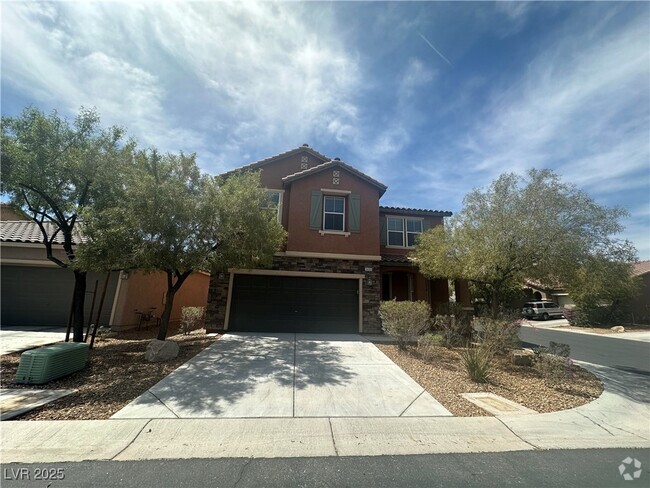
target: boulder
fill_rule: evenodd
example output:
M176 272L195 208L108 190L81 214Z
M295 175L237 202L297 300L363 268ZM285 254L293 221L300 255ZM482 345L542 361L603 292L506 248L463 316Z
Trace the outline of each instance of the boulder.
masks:
M170 360L176 358L179 353L179 345L173 341L163 341L155 339L148 344L145 353L145 359L150 362L161 362Z
M611 327L610 331L611 329L613 332L620 333L625 332L625 328L622 326L613 326L615 327Z
M521 366L532 366L534 362L535 355L533 351L528 349L522 349L520 350L515 350L511 351L511 360L514 365Z

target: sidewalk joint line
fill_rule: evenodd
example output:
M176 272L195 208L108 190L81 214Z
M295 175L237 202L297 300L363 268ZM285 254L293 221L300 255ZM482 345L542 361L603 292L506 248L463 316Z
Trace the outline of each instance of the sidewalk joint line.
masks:
M493 416L503 425L514 435L519 439L526 444L530 445L535 451L540 450L540 448L539 447L524 439L510 428L503 420L496 416Z
M336 443L333 431L332 423L331 422L331 418L328 417L328 421L330 429L333 446L335 452L335 456L338 457L340 457Z
M415 402L418 398L424 394L426 390L424 388L416 397L413 401L411 401L407 407L398 415L398 417L402 417L402 416Z
M591 422L595 425L601 428L606 431L610 435L615 437L615 435L610 431L608 429L601 425L597 422L586 415L579 411L576 412Z
M180 418L167 404L151 391L149 389L148 392L152 395L166 408L177 418Z
M147 426L154 419L148 419L147 421L129 443L122 449L112 457L111 456L110 460L115 460L115 458L121 454L129 448L142 433Z

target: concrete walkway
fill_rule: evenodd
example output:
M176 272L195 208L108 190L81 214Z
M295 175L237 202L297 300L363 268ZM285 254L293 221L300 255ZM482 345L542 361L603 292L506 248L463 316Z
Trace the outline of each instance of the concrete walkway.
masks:
M372 343L359 335L279 334L242 334L226 335L186 363L114 415L112 419L143 418L246 418L308 417L401 417L452 416L447 410Z
M133 419L90 421L2 421L2 444L0 453L3 463L21 462L25 463L94 460L131 460L241 457L256 458L335 456L360 456L517 451L544 449L580 449L622 447L629 448L650 448L650 378L610 368L583 364L604 379L605 393L596 401L578 408L547 414L536 414L506 417L486 417L464 418L455 417L329 418L300 418L228 419L224 418L182 419Z
M11 327L3 326L0 330L0 355L3 355L26 350L62 341L65 339L65 329L58 327Z

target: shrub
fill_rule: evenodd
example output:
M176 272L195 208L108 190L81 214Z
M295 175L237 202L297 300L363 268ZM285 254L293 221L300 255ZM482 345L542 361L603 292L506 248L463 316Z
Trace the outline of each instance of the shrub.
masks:
M536 359L535 360L535 366L543 378L550 383L556 384L564 381L573 379L574 373L574 364L570 357L570 346L567 344L550 342L548 348L544 347L540 347L535 350Z
M188 335L192 331L197 329L201 327L204 316L205 311L205 307L182 307L181 311L181 315L180 330L184 335Z
M563 314L566 319L570 325L584 327L589 325L589 320L587 314L583 312L581 308L563 308Z
M396 339L399 347L404 349L408 340L418 335L429 326L431 311L429 304L423 301L401 301L391 300L380 303L379 313L382 323L382 329L388 335Z
M421 336L418 340L418 351L424 361L429 361L434 358L436 346L437 348L442 342L442 336L439 334L428 333Z
M488 347L482 346L476 347L470 346L461 353L462 362L470 379L475 382L480 383L484 383L488 381L490 376L494 354Z
M445 347L450 348L457 346L463 342L466 338L463 333L466 328L465 324L464 324L453 315L436 315L433 319L433 328L440 332L441 342Z
M484 317L475 317L472 322L472 327L475 332L476 340L497 354L504 354L510 350L518 347L520 342L519 337L520 326L519 320L511 317L506 317L495 319Z

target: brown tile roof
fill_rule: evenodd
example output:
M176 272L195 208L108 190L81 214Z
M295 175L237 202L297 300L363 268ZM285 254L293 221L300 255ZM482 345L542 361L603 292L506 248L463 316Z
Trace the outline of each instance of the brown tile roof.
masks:
M301 178L327 169L333 167L340 167L357 176L378 188L382 195L386 191L387 186L374 179L340 160L330 160L326 162L284 177L281 179L285 182L290 182Z
M259 160L221 174L220 176L226 176L238 172L255 170L275 161L294 154L302 152L307 152L323 161L331 160L331 158L322 154L305 144L301 146L260 160Z
M338 166L366 181L379 189L381 196L388 188L387 186L346 163L337 159L331 159L325 163L300 171L291 175L286 176L281 180L287 183L299 179L311 174L318 173L321 171Z
M42 243L43 237L40 229L35 221L4 221L0 223L0 242ZM49 237L52 236L57 228L54 225L45 221L44 226ZM79 244L85 240L78 231L73 236L73 244ZM59 232L54 239L54 243L59 244L63 244L64 240L61 232Z
M400 207L380 206L380 213L390 213L398 215L412 215L423 216L446 217L450 217L453 213L450 211L420 209Z
M406 255L394 254L381 254L381 262L384 263L410 264L413 264L413 260L410 256Z
M644 261L638 261L640 262L633 263L632 274L634 276L640 276L650 272L650 260L646 260Z

